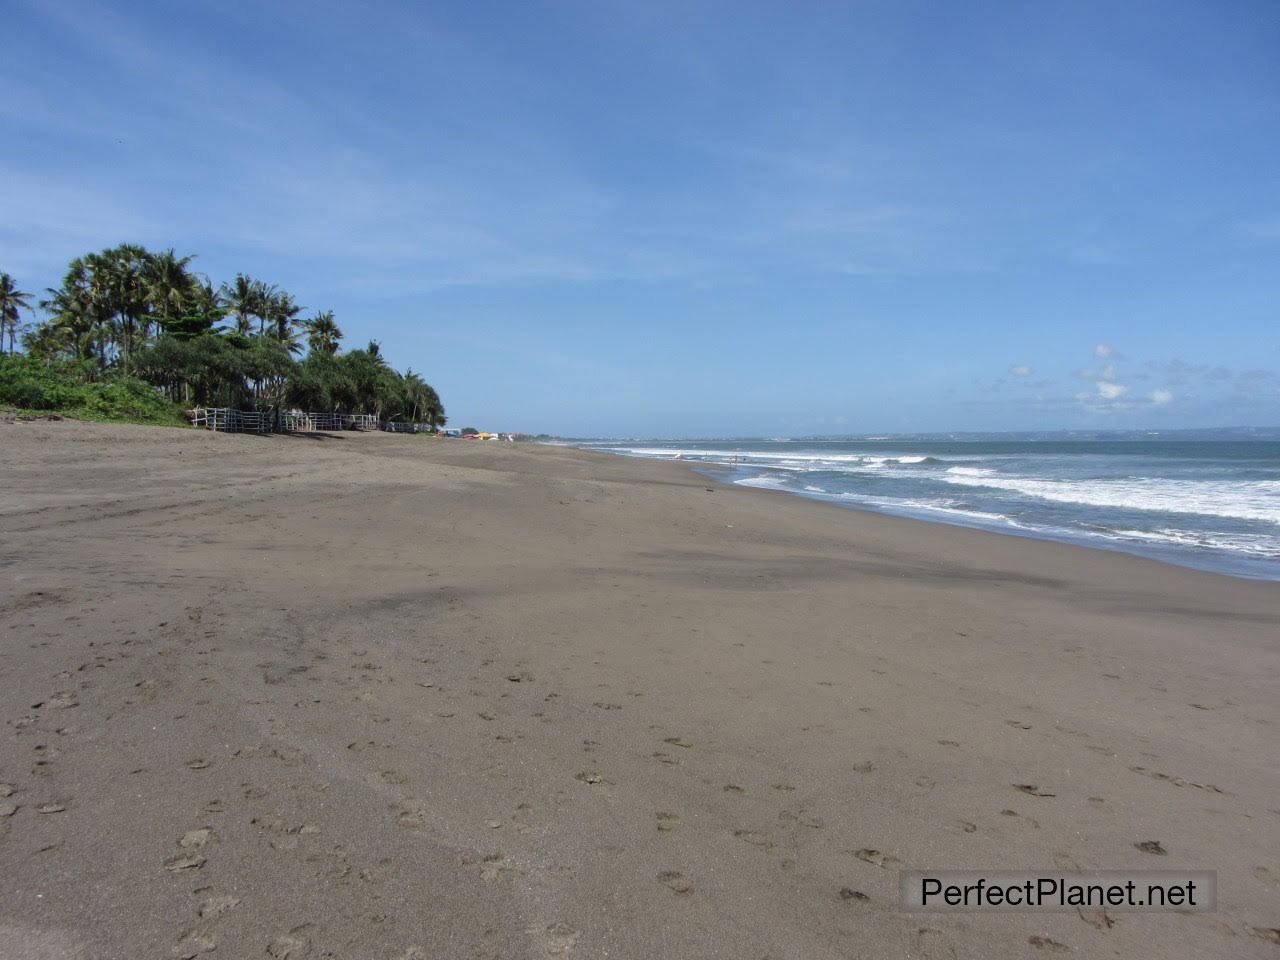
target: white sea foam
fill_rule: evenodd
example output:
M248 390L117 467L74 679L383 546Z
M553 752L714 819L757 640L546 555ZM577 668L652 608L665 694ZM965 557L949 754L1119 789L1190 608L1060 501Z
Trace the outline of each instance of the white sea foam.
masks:
M735 485L769 489L778 489L786 486L787 478L766 475L743 478L733 481Z
M938 462L933 458L926 456L897 456L866 454L849 454L806 452L739 451L713 450L703 448L639 447L610 446L599 449L638 457L689 460L726 465L742 464L797 471L838 471L885 468L895 465L913 465Z
M940 478L952 484L1005 490L1048 501L1137 510L1202 515L1280 523L1280 490L1274 481L1229 481L1158 479L1148 478L1080 481L961 475L948 472Z
M1270 537L1258 535L1232 534L1210 531L1198 531L1167 528L1149 531L1121 529L1102 535L1107 538L1153 542L1210 549L1225 550L1239 554L1268 559L1280 559L1280 537Z
M995 469L958 466L948 468L947 473L960 476L989 476L996 473Z

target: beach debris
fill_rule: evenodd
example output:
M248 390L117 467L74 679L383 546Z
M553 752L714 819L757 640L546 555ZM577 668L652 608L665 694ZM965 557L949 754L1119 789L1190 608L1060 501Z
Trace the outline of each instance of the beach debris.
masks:
M656 813L657 825L658 832L671 832L679 822L679 816L673 813L661 811Z
M603 776L597 772L589 772L585 771L577 774L574 778L578 781L593 785L603 783Z
M1056 794L1042 790L1037 784L1013 784L1014 788L1029 795L1039 797L1055 797Z
M851 900L864 901L869 901L870 897L866 894L848 887L844 887L838 892L841 899L847 901Z
M493 829L498 829L503 825L501 820L494 819L488 819L484 821L484 825L488 828Z
M1166 855L1167 851L1158 840L1147 840L1134 843L1134 846L1142 852L1155 855Z

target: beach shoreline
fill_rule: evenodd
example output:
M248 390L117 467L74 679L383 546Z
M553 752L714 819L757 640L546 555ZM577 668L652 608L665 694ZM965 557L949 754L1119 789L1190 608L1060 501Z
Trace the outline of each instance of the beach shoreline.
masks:
M644 459L685 461L723 481L876 513L1128 554L1174 565L1255 580L1280 581L1280 540L1275 539L1272 496L1258 491L1259 474L1278 452L1267 440L1248 445L1236 440L1175 442L1183 458L1149 458L1158 442L1073 441L1056 445L1051 441L940 441L882 438L878 441L730 440L623 441L585 440L570 443L579 448ZM1198 481L1161 475L1161 471L1204 471L1203 462L1224 450L1235 455L1215 464L1218 470L1231 467L1245 475L1209 481L1217 487L1192 490ZM1069 450L1066 458L1088 456L1100 475L1079 464L1058 475L1038 473ZM1145 486L1146 504L1129 500L1125 517L1113 510ZM1246 496L1246 505L1222 503L1226 487ZM1172 494L1180 500L1178 511L1155 507ZM999 495L1001 489L1032 492L1021 499ZM1046 510L1060 510L1065 503L1070 513L1050 521ZM945 486L951 474L965 474L952 481L966 486Z
M0 423L0 635L8 639L0 696L0 775L13 810L0 821L0 955L97 957L130 955L434 957L778 957L1273 956L1280 864L1275 864L1280 595L1275 585L1103 550L837 506L708 480L693 463L635 459L574 448L363 434L257 438L98 423ZM1214 914L905 914L898 906L898 869L1218 870L1219 904Z

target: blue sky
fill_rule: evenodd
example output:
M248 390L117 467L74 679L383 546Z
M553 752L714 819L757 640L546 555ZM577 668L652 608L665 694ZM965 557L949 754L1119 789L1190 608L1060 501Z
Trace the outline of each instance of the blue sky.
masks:
M733 2L199 3L182 0L106 4L19 0L9 6L0 71L0 266L30 291L54 284L71 256L126 241L198 254L197 268L219 280L243 271L286 288L311 310L333 309L351 345L376 337L393 363L420 371L440 390L454 424L583 435L663 436L1280 424L1280 3L1261 2Z

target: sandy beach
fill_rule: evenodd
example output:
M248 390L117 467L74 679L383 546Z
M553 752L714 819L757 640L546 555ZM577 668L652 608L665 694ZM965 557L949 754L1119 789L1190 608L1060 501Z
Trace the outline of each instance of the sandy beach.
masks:
M287 958L735 958L1277 957L1280 936L1280 586L1182 569L1119 554L895 518L715 483L682 464L633 460L565 448L354 434L258 438L117 425L5 422L0 436L0 958L264 957ZM1215 913L906 914L899 906L899 869L1216 869L1219 907Z

